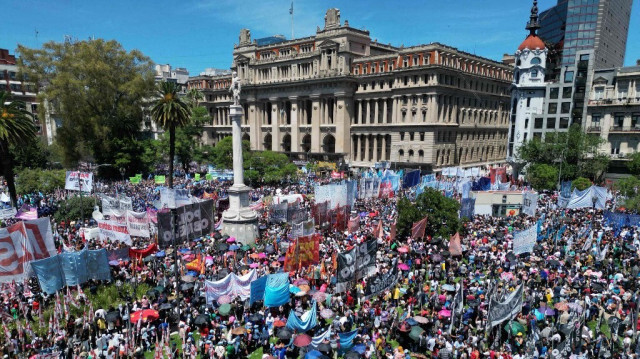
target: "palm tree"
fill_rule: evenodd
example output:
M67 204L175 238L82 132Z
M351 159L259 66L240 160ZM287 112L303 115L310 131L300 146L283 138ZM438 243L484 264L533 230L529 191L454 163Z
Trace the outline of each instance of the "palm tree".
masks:
M11 202L14 207L17 207L17 195L15 187L13 167L13 160L9 148L11 145L18 146L26 143L34 139L36 135L36 129L33 122L32 114L27 111L24 102L20 101L12 101L9 92L0 91L0 157L3 169L3 173L8 185Z
M202 93L197 89L196 88L192 88L187 92L186 96L193 107L198 107L199 103L199 101L204 99L204 97Z
M169 132L169 188L173 188L173 162L175 155L175 136L176 128L184 126L189 123L190 119L191 111L189 107L178 95L179 88L176 83L163 81L158 84L157 93L158 98L150 113L155 123L165 130Z

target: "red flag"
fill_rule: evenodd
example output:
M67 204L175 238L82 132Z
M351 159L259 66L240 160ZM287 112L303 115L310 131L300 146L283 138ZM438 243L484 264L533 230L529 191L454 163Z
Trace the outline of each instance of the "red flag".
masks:
M357 214L356 216L349 219L348 229L350 233L354 233L354 232L358 231L360 224L359 216Z
M427 221L427 217L426 217L418 222L413 223L412 227L412 231L411 238L414 239L419 239L423 238L425 234Z
M378 238L383 238L384 236L384 230L382 224L382 220L381 218L378 222L378 227L377 225L376 233Z
M393 221L395 222L391 225L390 232L389 240L390 242L395 240L396 234L396 221Z
M449 244L449 251L452 256L461 256L462 254L462 250L460 236L458 232L456 232L456 234L452 236L451 236Z

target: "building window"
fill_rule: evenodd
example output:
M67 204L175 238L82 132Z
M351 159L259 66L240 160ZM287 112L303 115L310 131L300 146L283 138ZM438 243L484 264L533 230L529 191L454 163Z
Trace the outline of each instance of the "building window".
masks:
M570 111L571 103L569 102L563 102L561 105L561 113L569 113Z
M420 141L424 141L425 137L425 133L423 132L421 132L420 135Z
M414 141L414 132L410 132L409 135L410 137L410 141Z
M555 129L555 125L556 119L554 118L547 118L547 124L546 128L549 129Z
M400 132L400 140L403 141L404 141L405 133L406 132Z
M567 129L569 126L569 118L567 117L561 117L559 123L559 128L562 129Z
M620 143L618 142L611 142L611 155L619 155L620 151Z
M592 121L592 127L594 127L599 128L600 127L601 115L602 114L592 114L591 123Z
M571 98L572 92L572 87L563 87L562 99L563 98Z
M529 97L527 97L526 103L526 107L529 108L531 103L531 98Z
M614 126L619 128L623 127L624 121L624 113L615 113L614 118Z
M531 76L532 78L536 78L538 75L538 71L536 70L532 70L531 72Z
M618 90L618 96L616 96L620 99L626 99L627 97L628 87L628 83L626 82L619 82L618 85L617 92Z
M533 65L537 65L541 63L541 59L539 57L536 57L532 58L532 59L530 63Z
M640 113L633 113L631 119L631 126L634 128L640 128Z
M565 71L564 78L564 83L571 83L573 81L574 75L574 71Z
M529 118L527 118L526 117L525 122L524 128L527 129L528 129L529 125Z
M601 100L604 96L604 88L603 86L599 86L594 88L594 100Z
M555 87L557 88L552 88L550 89L550 93L549 98L552 99L557 99L559 94L559 88Z
M534 125L534 129L542 129L543 127L543 118L535 118Z
M402 103L403 105L407 105L408 103L408 98L407 96L403 96L402 99Z
M554 114L557 113L557 103L549 103L548 106L548 111L546 111L550 114Z

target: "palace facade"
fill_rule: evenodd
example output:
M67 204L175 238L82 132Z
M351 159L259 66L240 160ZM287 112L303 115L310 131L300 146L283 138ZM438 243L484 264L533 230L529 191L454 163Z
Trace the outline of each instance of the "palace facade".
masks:
M252 41L249 29L241 30L238 44L234 47L232 68L242 80L242 103L245 115L242 126L243 138L250 141L252 149L285 152L295 159L320 159L345 162L358 167L368 167L380 162L388 162L432 170L453 166L469 167L505 163L510 101L510 87L514 69L508 65L471 54L437 43L407 47L383 44L371 39L369 32L351 27L348 21L341 22L339 9L328 9L323 27L313 36L261 45L260 41ZM187 87L200 89L204 95L203 105L209 109L213 121L206 127L203 141L211 145L231 134L229 109L232 99L229 90L231 75L190 77Z

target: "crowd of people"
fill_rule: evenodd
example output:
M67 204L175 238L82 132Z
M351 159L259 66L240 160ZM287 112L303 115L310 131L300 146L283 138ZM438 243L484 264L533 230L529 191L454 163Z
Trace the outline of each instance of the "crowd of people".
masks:
M60 324L31 330L39 320L51 324L50 318L39 318L43 310L57 305L58 297L41 293L35 277L24 283L3 283L1 311L4 333L0 335L0 352L6 357L30 357L99 358L142 357L151 352L157 357L244 358L280 358L470 358L637 358L639 351L637 331L640 294L636 283L640 268L637 261L640 245L637 227L612 228L604 218L605 211L614 210L614 203L607 203L607 210L558 208L555 193L540 194L536 216L519 215L505 218L475 215L460 232L462 256L453 256L449 250L450 237L392 238L392 226L399 216L395 198L409 194L401 192L394 198L357 200L353 213L363 208L372 215L360 216L358 229L344 232L330 226L315 226L320 236L319 263L288 273L294 287L288 304L268 309L263 303L226 297L208 304L204 295L205 280L217 280L232 272L242 276L255 268L259 276L281 272L291 225L269 223L268 207L259 210L261 234L255 245L229 250L226 237L216 231L188 243L163 250L163 255L113 264L111 283L87 282L80 288L69 289L87 314L77 318L70 315L60 319ZM337 291L335 255L369 240L377 240L376 275L355 281L344 291ZM53 224L56 246L61 251L99 248L122 249L122 243L82 238L79 221ZM151 180L135 185L125 182L101 183L103 194L127 193L139 211L152 206L158 199L158 190ZM121 292L110 307L95 308L90 299L99 288L117 283L145 284L153 290L132 297ZM278 193L312 194L315 181L308 180L274 187L257 187L251 195L254 200ZM229 183L178 179L176 183L198 197L211 192L222 198ZM301 317L317 304L318 324L306 333L296 333L285 326L291 310ZM530 253L513 255L514 233L539 225L538 241ZM364 297L367 282L392 270L394 265L400 267L398 283L375 295ZM491 307L521 292L523 300L508 320L495 324L490 317ZM34 206L53 208L70 194L60 192L25 197ZM185 269L185 262L195 257L208 259L202 271L195 273ZM134 238L133 247L146 248L154 239ZM311 213L313 196L304 196L304 208ZM131 314L149 313L143 319L131 318ZM347 342L340 334L355 331ZM379 234L379 220L385 233Z

